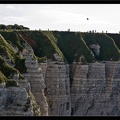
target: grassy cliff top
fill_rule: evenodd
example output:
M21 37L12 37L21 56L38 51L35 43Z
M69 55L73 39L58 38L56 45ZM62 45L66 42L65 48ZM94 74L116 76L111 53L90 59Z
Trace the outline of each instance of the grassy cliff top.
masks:
M54 53L58 53L58 54L62 59L64 61L69 63L73 63L74 61L78 62L80 59L80 57L82 57L82 61L83 63L87 63L95 61L105 61L112 60L116 61L120 59L120 46L119 41L120 36L119 34L115 36L115 35L103 33L85 33L81 32L59 31L28 31L23 30L19 31L10 31L12 32L2 31L0 32L4 39L8 41L8 40L12 42L12 44L16 46L22 51L23 47L24 49L23 43L26 42L32 47L36 56L41 59L45 58L53 60L55 60L54 55ZM90 53L92 52L94 53L93 49L89 48L91 47L89 46L93 44L99 44L100 46L100 54L97 56L95 53L93 58L93 55Z

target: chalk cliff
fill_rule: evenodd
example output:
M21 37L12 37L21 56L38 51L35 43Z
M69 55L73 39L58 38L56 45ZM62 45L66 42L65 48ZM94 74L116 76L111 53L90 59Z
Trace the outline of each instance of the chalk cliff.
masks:
M106 34L80 33L69 32L49 31L16 31L12 32L0 32L3 35L0 35L0 115L3 116L69 116L95 116L99 115L104 116L115 116L120 115L120 54L119 45L115 44L118 43L118 38L115 42L110 36L109 38ZM1 59L4 58L5 62ZM7 62L8 64L4 63Z

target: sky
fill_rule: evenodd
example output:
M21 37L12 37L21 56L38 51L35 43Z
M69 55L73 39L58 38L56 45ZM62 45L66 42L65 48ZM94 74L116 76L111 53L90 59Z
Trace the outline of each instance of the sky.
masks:
M70 30L71 31L80 31L84 32L92 30L96 30L98 32L103 32L101 31L112 33L118 33L120 30L120 14L119 16L120 8L120 4L0 4L0 24L4 24L7 25L11 24L12 25L16 24L26 26L24 27L28 27L32 30L40 30L38 29L45 30L50 30L67 31L69 28ZM86 19L88 18L89 20Z

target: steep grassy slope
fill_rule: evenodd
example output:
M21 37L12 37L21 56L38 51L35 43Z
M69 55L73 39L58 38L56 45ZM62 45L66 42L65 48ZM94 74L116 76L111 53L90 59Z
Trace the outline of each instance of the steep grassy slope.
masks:
M13 31L9 32L1 31L0 33L5 39L6 40L9 42L12 42L13 45L18 47L19 50L22 50L23 49L23 45L24 41L20 35L19 35L17 31Z
M65 60L63 55L59 48L58 47L55 42L55 39L51 32L43 31L45 32L39 31L27 31L23 32L20 32L21 35L24 39L25 40L31 45L33 49L36 56L41 57L45 57L49 59L55 60L53 55L55 54L53 53L58 53L63 59L64 60Z
M7 80L12 78L14 74L18 73L20 76L20 78L24 79L24 78L19 71L8 64L7 63L5 60L6 59L3 59L0 55L0 83L3 82L7 82L9 81Z
M113 39L109 36L105 34L95 33L83 33L82 36L84 40L85 40L87 45L90 46L92 44L96 44L97 42L100 46L100 55L98 56L94 56L97 58L95 59L102 60L112 60L110 59L115 60L119 60L120 58L120 52L118 48L117 48L115 43Z
M51 42L52 45L54 46L55 50L59 55L59 57L60 55L63 61L67 61L66 57L64 56L62 52L59 48L59 46L57 46L57 40L53 34L53 32L48 31L50 32L46 31L43 31L45 32L41 32L45 35L46 35Z
M12 46L4 39L2 35L0 35L0 54L5 55L6 56L14 62L14 59L16 52Z
M56 31L56 32L54 31L53 33L57 40L57 44L60 49L61 50L68 61L70 63L72 63L74 61L79 61L80 56L83 56L83 58L82 62L92 62L94 59L90 53L91 51L87 46L85 42L82 38L80 33L68 32L60 32Z
M119 46L119 39L118 41L119 35L116 38L115 34L113 39L110 34L98 33L87 33L73 32L65 31L67 32L51 31L10 31L12 32L1 31L2 36L8 41L11 41L13 45L18 47L21 52L24 46L23 44L25 41L33 48L35 55L39 58L37 59L45 58L55 60L53 55L55 54L53 53L57 53L62 57L63 61L68 61L68 63L72 63L74 61L79 61L79 59L82 55L82 62L85 63L92 62L95 60L119 60L120 56ZM97 44L97 42L100 46L100 55L98 56L95 55L95 58L92 56L91 51L93 51L89 46L92 44ZM21 67L24 63L24 60L16 60L22 62L16 62L17 65L21 63ZM21 71L22 68L17 67L15 67ZM2 52L2 48L1 46L1 50ZM17 57L18 59L20 58L18 57Z
M11 45L11 44L8 43L7 40L6 41L2 35L0 35L0 54L6 56L6 58L12 59L11 60L11 62L15 64L15 68L19 70L21 73L25 73L26 71L25 62L24 64L25 59L22 59L17 52ZM14 46L18 46L17 47L21 44L18 45L17 42L18 44L20 39L17 39L20 37L16 37L18 38L10 39L13 44L14 42ZM12 35L11 33L13 32L6 32L6 35L4 31L4 36L6 36L12 38L13 33ZM22 39L22 44L24 42Z
M120 51L120 34L106 34L112 38L118 47Z
M7 79L4 74L0 71L0 83L2 83L6 81L7 81Z

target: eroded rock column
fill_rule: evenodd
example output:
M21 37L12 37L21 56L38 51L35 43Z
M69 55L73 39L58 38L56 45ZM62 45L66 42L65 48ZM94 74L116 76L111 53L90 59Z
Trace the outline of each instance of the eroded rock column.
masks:
M70 94L70 90L69 73L69 69L68 65L65 65L64 62L56 62L58 63L53 62L49 62L48 65L46 72L45 82L47 90L48 98L47 96L49 108L49 115L56 116L63 116L68 115L66 116L70 115L71 111L71 105Z

